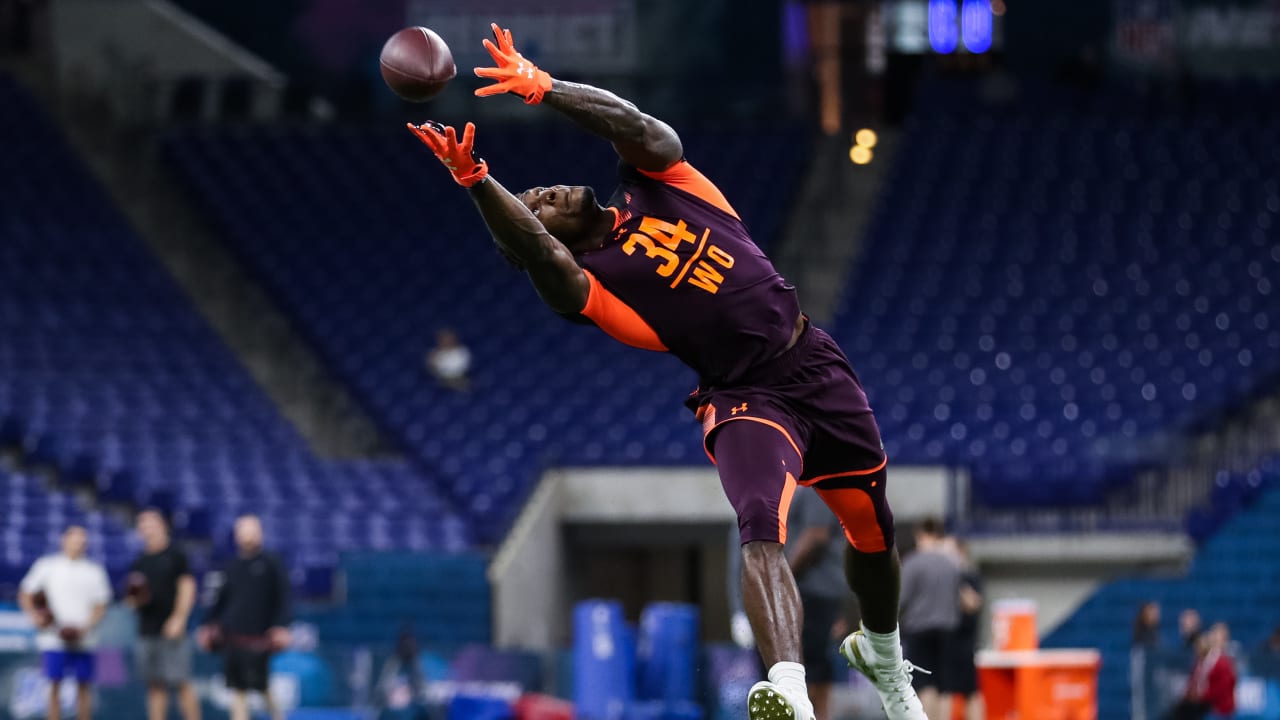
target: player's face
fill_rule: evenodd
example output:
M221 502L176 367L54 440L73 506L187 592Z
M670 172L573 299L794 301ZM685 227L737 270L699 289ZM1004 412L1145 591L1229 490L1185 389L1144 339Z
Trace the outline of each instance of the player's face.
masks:
M540 221L545 229L573 252L583 252L599 246L603 238L592 236L598 209L595 193L591 187L558 185L551 187L536 187L521 193L518 197Z
M244 516L236 520L234 527L234 534L236 543L242 550L251 551L261 547L263 535L261 523L256 516Z
M137 519L137 530L146 545L150 547L162 545L167 542L167 531L163 521L158 514L148 511L140 514Z
M87 546L87 533L83 528L76 526L68 529L64 534L62 540L64 554L72 558L78 558L84 556Z

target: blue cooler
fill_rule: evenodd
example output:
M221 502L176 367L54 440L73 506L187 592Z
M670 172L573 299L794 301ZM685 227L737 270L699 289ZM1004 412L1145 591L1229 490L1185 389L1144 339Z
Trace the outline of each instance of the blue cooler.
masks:
M655 603L646 607L642 615L637 654L638 672L638 696L645 700L658 700L671 705L690 702L697 698L696 666L699 649L699 610L693 605L670 603Z
M759 659L755 650L747 650L726 644L709 646L706 651L707 671L705 679L707 695L711 703L711 715L714 720L739 720L747 715L747 696L750 689L757 681L764 679Z
M514 710L506 700L490 696L472 696L459 694L454 696L448 707L447 716L449 720L515 720Z
M622 716L623 708L634 699L635 638L625 623L621 604L615 601L592 600L579 603L575 608L573 646L574 689L573 698L580 720L613 720Z

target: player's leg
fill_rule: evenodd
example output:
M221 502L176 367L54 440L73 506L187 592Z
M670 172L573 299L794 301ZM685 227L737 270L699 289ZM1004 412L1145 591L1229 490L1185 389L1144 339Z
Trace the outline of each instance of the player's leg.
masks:
M985 706L983 696L979 693L973 690L967 697L965 709L965 716L966 720L984 720L985 716Z
M200 716L199 699L191 683L192 644L187 637L163 640L166 670L164 677L166 687L176 689L178 707L184 720L199 720Z
M250 720L247 692L242 689L235 689L232 693L230 704L230 720Z
M915 658L933 670L935 674L931 676L918 676L913 678L913 683L926 713L931 717L940 717L949 718L949 713L944 714L945 700L946 696L942 692L942 677L946 672L943 645L945 633L937 629L908 634L905 644L906 650Z
M272 720L283 720L284 717L280 707L274 701L269 690L263 690L262 695L268 715Z
M49 684L48 710L46 716L48 720L60 720L61 716L61 707L60 696L61 680L51 680Z
M66 656L66 651L44 651L42 655L42 664L45 677L49 683L49 690L47 710L47 719L52 720L60 720L61 714L60 694L61 682L65 674Z
M79 682L77 685L77 695L76 699L77 717L78 720L92 720L92 684L87 682Z
M897 623L900 587L900 560L894 544L894 522L885 495L886 473L882 466L874 470L853 472L820 480L812 485L841 522L850 545L846 553L846 577L850 587L858 598L862 612L862 627L847 637L841 645L841 652L854 667L871 679L881 697L890 720L926 718L924 710L911 684L913 666L904 661Z
M166 694L171 688L178 695L178 709L184 720L200 720L200 699L196 695L196 689L191 686L191 641L186 638L165 638L158 642L163 650L160 654L164 659L164 666L157 678L163 680Z
M163 670L161 660L158 656L159 639L150 637L140 637L134 645L134 654L138 675L146 684L146 704L148 720L164 720L167 707L167 688L161 678Z
M178 690L178 699L180 711L184 720L200 720L201 716L201 710L199 698L192 683L188 680L181 683Z
M93 684L95 677L95 657L93 653L87 652L77 652L72 655L74 672L77 683L77 696L76 703L78 720L91 720L92 712L92 704Z
M224 661L224 676L227 687L231 690L230 709L230 720L250 720L247 692L249 687L247 680L246 657L247 651L237 647L230 647L225 650Z
M834 667L831 656L832 633L841 611L840 599L801 594L804 610L804 618L801 640L809 696L813 704L815 717L819 720L830 720L829 706L834 676Z
M789 439L773 425L750 420L722 423L708 439L708 447L713 446L717 467L725 493L738 516L743 564L742 588L744 605L761 655L768 669L769 681L753 687L748 709L753 719L785 717L788 708L802 720L812 717L812 707L807 695L800 637L803 610L795 581L783 552L787 514L800 470L800 455Z
M168 701L168 689L163 683L157 682L151 682L147 684L146 697L146 701L148 720L164 720L166 713Z
M252 687L260 693L263 699L266 711L272 720L283 720L283 714L280 708L274 701L270 691L269 665L270 661L270 653L265 651L254 651L252 660L253 678Z

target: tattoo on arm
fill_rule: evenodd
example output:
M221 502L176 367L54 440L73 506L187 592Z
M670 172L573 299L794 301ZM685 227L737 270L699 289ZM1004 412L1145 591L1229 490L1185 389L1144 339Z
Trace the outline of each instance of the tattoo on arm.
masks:
M567 116L585 129L610 141L622 159L639 169L651 171L664 170L679 161L684 153L679 137L669 125L642 112L632 103L608 91L588 85L554 80L551 91L545 95L544 102Z

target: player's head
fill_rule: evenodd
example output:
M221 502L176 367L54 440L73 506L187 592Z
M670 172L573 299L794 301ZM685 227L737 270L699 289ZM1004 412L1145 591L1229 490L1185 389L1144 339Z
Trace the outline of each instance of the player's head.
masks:
M1161 609L1159 603L1152 601L1146 601L1140 608L1135 625L1147 628L1153 628L1158 627L1161 616Z
M1201 618L1197 610L1193 608L1186 608L1179 614L1179 626L1180 632L1184 635L1189 635L1199 631L1201 627Z
M594 190L588 186L569 186L559 185L551 187L534 187L521 193L517 196L539 220L547 231L574 253L584 252L601 246L612 224L611 216L597 202Z
M235 522L234 529L234 536L237 547L244 553L251 554L260 549L263 543L263 532L260 520L256 515L248 514L240 516Z
M1216 622L1210 628L1207 634L1209 642L1210 648L1221 651L1225 651L1230 642L1230 633L1228 625L1224 622Z
M930 516L923 519L918 523L915 529L915 538L918 546L930 548L938 546L941 542L945 533L945 528L942 521L938 518Z
M73 559L83 557L86 553L88 541L87 533L84 527L77 525L71 525L64 532L61 540L62 550L65 555Z
M136 516L136 529L146 548L150 551L161 550L168 545L169 537L167 525L160 512L154 509L145 509Z

